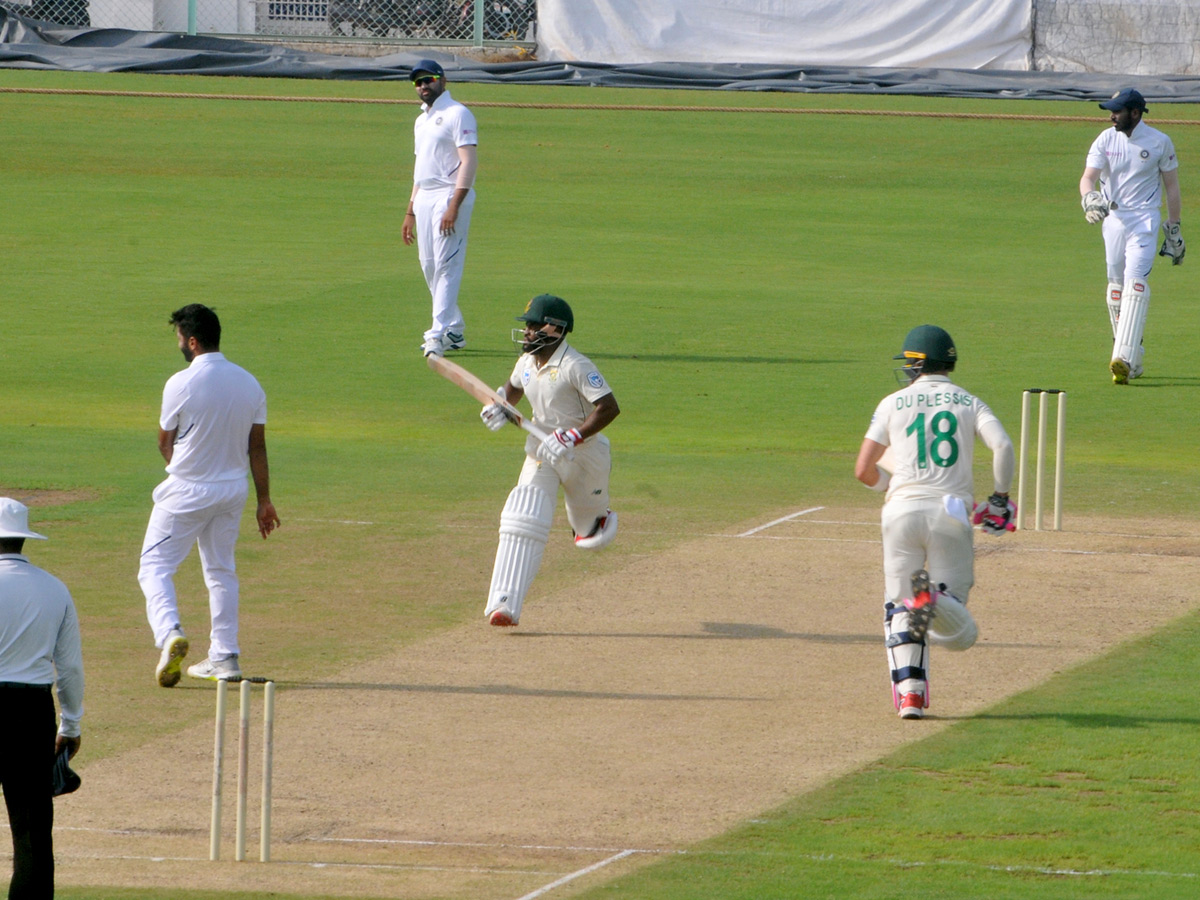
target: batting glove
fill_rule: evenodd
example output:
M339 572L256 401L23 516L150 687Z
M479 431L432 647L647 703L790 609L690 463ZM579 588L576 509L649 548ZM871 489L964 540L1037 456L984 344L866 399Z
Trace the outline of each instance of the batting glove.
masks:
M552 465L563 459L570 460L574 457L574 447L583 440L580 433L576 428L566 430L557 429L546 437L539 449L539 457Z
M1172 258L1173 265L1180 265L1184 258L1186 248L1180 232L1180 224L1164 222L1161 226L1164 234L1164 242L1159 252L1159 256L1168 256Z
M493 403L483 407L480 414L482 422L492 431L499 431L508 423L509 419L504 407L497 403Z
M1007 497L997 493L993 493L986 502L980 502L974 507L973 523L982 527L982 530L990 534L1002 535L1007 531L1016 531L1014 520L1017 508Z
M1085 219L1090 224L1098 224L1109 214L1109 208L1101 193L1097 191L1091 191L1082 197L1081 203L1085 213Z

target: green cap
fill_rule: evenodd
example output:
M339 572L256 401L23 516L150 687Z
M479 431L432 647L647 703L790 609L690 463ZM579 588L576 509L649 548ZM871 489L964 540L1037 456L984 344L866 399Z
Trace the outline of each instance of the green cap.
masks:
M565 333L572 331L573 327L573 313L566 301L559 297L551 294L541 294L532 298L527 305L522 315L518 316L516 320L538 324L551 324L561 327Z

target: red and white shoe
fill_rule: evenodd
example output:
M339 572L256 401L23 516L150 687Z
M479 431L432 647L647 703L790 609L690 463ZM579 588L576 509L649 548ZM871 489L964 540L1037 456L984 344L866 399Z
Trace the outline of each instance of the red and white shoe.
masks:
M915 692L911 692L903 695L899 708L899 716L903 719L918 719L922 718L925 705L924 698L922 694Z

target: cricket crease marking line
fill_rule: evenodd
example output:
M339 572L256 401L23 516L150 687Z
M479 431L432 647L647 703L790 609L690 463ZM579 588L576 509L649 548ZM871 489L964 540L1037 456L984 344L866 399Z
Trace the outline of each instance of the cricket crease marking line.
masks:
M294 860L274 860L259 865L305 867L319 869L333 869L337 868L369 870L408 871L424 871L497 875L552 876L558 873L544 870L526 870L472 866L466 867L387 863L359 863ZM108 860L137 861L157 863L176 862L210 862L207 858L188 856L173 856L153 855L147 856L115 854L59 854L55 855L65 860Z
M566 845L518 844L483 842L372 838L306 837L302 841L322 843L352 843L375 844L408 845L438 847L460 847L533 850L540 851L606 853L631 852L643 854L684 854L688 851L669 849L647 849Z
M533 891L522 896L517 900L532 900L580 877L600 869L610 864L640 852L631 849L622 851L606 859L569 874Z
M741 538L748 537L777 525L781 524L802 516L825 509L823 506L818 506L796 512L787 516L782 517L737 535L736 537Z

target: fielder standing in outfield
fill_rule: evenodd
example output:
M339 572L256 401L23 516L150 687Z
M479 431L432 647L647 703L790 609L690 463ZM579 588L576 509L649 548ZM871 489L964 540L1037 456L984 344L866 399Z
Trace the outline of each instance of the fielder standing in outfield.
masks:
M475 201L474 183L477 166L477 125L472 112L448 93L444 71L436 61L425 59L412 68L411 77L423 107L414 124L415 159L412 195L401 227L404 244L417 243L421 267L432 297L432 325L423 336L422 351L426 356L464 347L464 319L457 302L463 275L470 221Z
M523 329L513 329L513 338L523 351L507 383L497 390L513 406L527 395L534 413L534 422L551 431L543 443L530 434L525 444L526 457L517 485L510 493L501 515L498 547L485 615L492 626L517 626L526 594L538 569L550 532L560 483L563 489L567 515L576 547L596 550L609 544L617 533L617 515L609 508L610 446L607 436L599 433L619 415L619 406L609 386L594 364L564 340L573 329L573 312L565 300L547 293L533 297L518 320L525 323ZM499 430L508 422L502 406L494 404L483 407L481 418L490 429Z
M1160 226L1162 197L1165 188L1168 221L1161 223L1164 239L1159 255L1171 257L1174 265L1182 264L1186 248L1180 232L1181 202L1176 153L1170 137L1141 121L1147 109L1143 96L1136 90L1126 88L1098 106L1109 112L1113 127L1099 135L1090 147L1079 186L1086 220L1092 224L1102 223L1107 269L1107 302L1114 340L1110 369L1114 384L1125 384L1143 374L1143 336L1150 292L1147 280L1153 266L1156 236Z
M1014 468L1013 445L1002 425L987 405L950 380L958 355L950 335L938 326L924 325L911 330L904 341L898 378L909 385L880 401L861 446L854 475L871 489L887 492L882 514L885 587L885 642L891 670L894 703L902 719L920 718L929 704L929 641L954 650L967 650L977 639L977 627L965 604L974 581L973 520L989 533L1002 534L1009 529L1016 508L1007 499ZM973 507L973 453L976 436L992 451L994 491L987 500ZM889 447L892 457L892 473L878 465Z
M79 623L70 592L59 579L32 564L22 551L26 539L45 540L44 536L29 530L27 508L15 500L0 497L0 723L0 780L8 813L13 849L13 870L8 897L17 900L48 900L54 896L53 819L53 773L56 755L65 748L69 758L78 751L81 743L80 721L83 715L84 681ZM61 713L56 735L53 690L56 683Z
M179 681L181 663L190 646L181 625L173 576L193 545L197 543L209 599L211 619L210 648L206 659L187 668L188 676L210 680L240 679L238 631L239 584L235 564L235 544L248 494L247 473L252 477L257 495L256 521L264 540L280 523L270 496L269 469L265 439L266 397L255 377L226 359L220 351L221 326L215 311L200 304L190 304L174 312L169 319L188 367L172 376L164 386L158 443L169 476L153 492L154 505L143 544L138 579L146 599L147 615L161 654L155 674L160 687L172 687Z

